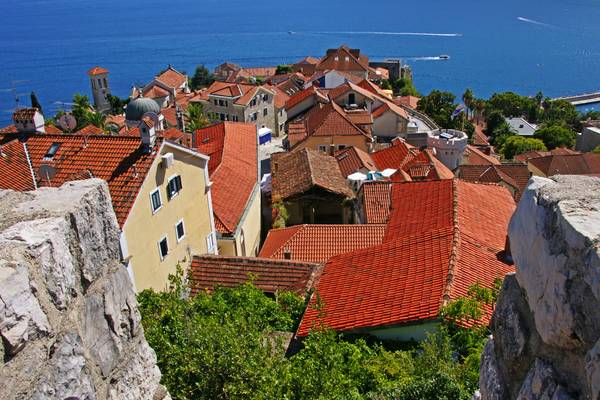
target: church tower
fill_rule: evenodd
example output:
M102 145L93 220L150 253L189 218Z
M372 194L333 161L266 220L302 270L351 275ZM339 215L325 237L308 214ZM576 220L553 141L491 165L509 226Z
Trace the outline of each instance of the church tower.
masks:
M96 111L104 113L110 111L111 107L107 96L111 94L108 79L109 70L97 66L88 71L88 75L90 79L92 90L94 104Z

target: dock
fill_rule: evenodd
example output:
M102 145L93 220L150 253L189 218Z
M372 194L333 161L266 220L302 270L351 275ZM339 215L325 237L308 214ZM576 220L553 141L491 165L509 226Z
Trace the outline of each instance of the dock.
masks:
M552 100L565 100L576 106L579 105L589 104L596 103L600 103L600 91L598 92L582 94L571 96L559 97Z

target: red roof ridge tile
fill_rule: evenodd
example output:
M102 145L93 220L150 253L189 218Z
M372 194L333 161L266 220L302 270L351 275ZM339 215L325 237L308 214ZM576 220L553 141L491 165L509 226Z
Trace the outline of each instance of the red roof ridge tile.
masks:
M450 301L455 274L459 256L459 249L461 237L458 218L458 210L459 206L458 197L458 190L457 179L453 179L452 184L452 225L453 235L450 255L446 287L445 287L441 301L441 305L444 306Z

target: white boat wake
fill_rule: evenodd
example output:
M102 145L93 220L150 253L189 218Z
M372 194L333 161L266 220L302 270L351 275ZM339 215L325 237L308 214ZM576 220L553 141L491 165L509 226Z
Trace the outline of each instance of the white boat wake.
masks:
M424 36L447 37L458 37L463 36L462 33L442 33L420 32L396 32L374 31L325 31L321 32L305 32L308 33L312 33L326 35L381 35L404 36Z
M553 25L538 21L523 17L517 17L518 20L524 22L540 26L551 27L555 27Z

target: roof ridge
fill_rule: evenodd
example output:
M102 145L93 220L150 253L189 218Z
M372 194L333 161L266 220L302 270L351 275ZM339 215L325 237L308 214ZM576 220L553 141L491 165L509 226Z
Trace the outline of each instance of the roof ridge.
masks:
M316 184L315 179L313 172L313 167L312 165L310 152L308 148L304 148L309 168L311 182L312 184Z
M453 207L452 226L453 235L452 244L450 255L448 272L446 284L441 301L441 306L446 306L450 300L450 296L453 286L459 255L458 249L460 244L461 238L458 220L458 179L452 179L452 203Z
M22 144L24 151L29 170L31 174L34 190L38 189L35 172L33 168L32 162L29 153L26 142L23 142Z

